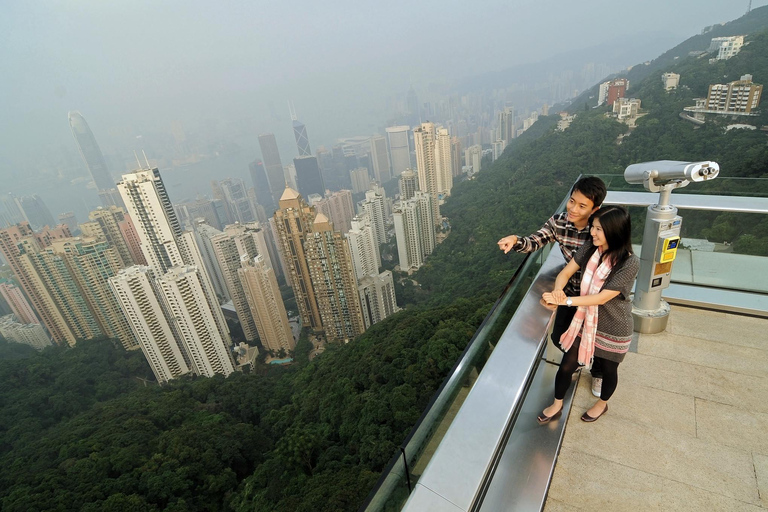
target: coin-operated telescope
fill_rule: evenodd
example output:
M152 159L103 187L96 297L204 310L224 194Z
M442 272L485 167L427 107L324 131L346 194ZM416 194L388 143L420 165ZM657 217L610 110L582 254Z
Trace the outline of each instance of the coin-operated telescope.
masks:
M634 330L641 333L661 333L666 327L670 310L669 304L661 298L661 291L669 286L672 266L679 246L682 218L677 215L677 209L669 203L672 190L686 186L690 183L712 180L719 175L719 165L713 161L693 162L671 161L665 160L633 164L627 167L624 174L625 180L631 184L643 184L648 191L660 193L658 203L648 207L642 245L639 270L633 303Z

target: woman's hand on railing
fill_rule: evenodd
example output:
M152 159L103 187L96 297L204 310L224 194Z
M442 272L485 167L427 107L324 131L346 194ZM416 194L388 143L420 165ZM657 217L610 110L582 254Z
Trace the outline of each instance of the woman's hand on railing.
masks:
M564 305L567 298L566 295L562 289L556 289L551 292L545 292L542 296L543 301L548 304L557 305Z

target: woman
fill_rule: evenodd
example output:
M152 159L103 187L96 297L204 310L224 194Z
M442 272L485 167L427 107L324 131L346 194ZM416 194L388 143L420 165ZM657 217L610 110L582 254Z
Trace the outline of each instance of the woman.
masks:
M607 206L596 211L590 218L590 234L593 239L587 241L558 275L553 290L543 294L544 301L549 304L579 306L569 328L561 339L562 348L566 351L555 379L555 401L538 416L539 423L544 424L560 414L563 404L563 399L571 382L573 372L580 366L592 365L593 359L599 359L603 366L603 380L600 398L580 419L592 423L607 411L609 399L615 390L618 382L618 367L629 348L633 327L629 297L639 266L639 259L631 251L631 226L629 214L625 208L618 206ZM584 268L579 296L568 298L562 290L569 279L579 268Z

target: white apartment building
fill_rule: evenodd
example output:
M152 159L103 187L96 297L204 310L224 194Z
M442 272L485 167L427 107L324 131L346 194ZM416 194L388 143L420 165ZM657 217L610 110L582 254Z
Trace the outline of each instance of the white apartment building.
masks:
M473 145L465 150L465 166L471 168L471 174L478 173L481 169L482 155L483 153L482 146L478 145Z
M206 223L205 219L199 218L195 220L194 229L195 240L201 253L204 265L212 282L215 291L218 296L224 299L224 302L231 300L229 292L216 257L212 241L214 237L224 232L211 226Z
M413 199L396 203L393 213L399 260L399 266L402 271L410 272L421 267L427 256L433 252L436 242L432 213L433 209L431 205L432 197L428 194L418 191Z
M109 283L130 325L135 338L138 342L158 382L163 383L189 372L189 368L171 327L170 322L162 305L155 284L155 277L151 267L136 265L120 271L117 276L110 278Z
M39 323L24 324L17 322L15 315L7 315L0 318L0 336L11 342L23 344L30 346L36 350L40 351L47 347L52 345L51 341L44 329Z
M601 105L607 102L608 95L608 91L611 85L611 81L607 81L599 84L598 95L598 99L597 106Z
M370 217L366 214L352 219L352 228L346 235L349 244L353 265L357 279L359 280L366 276L373 274L378 274L378 270L381 265L379 247L371 223Z
M388 219L386 213L385 198L373 190L366 191L366 199L360 203L360 213L365 214L369 217L378 246L387 242L387 232L386 228Z
M439 210L439 202L441 198L449 196L451 191L453 182L451 158L451 140L447 128L437 127L431 122L421 123L419 128L414 129L414 141L420 190L431 195L434 200L432 204L433 212L433 220L437 226L441 221Z
M397 306L394 289L393 277L391 271L384 271L383 273L366 276L358 281L358 290L366 329L372 325L381 321L400 310Z
M352 191L348 190L341 190L332 193L314 205L318 211L324 214L333 224L335 229L344 233L351 229L351 221L355 214L354 203L352 197ZM366 187L363 191L367 190Z
M743 34L738 36L729 36L712 38L707 52L711 54L717 54L713 57L717 60L726 60L738 54L744 44L744 38Z
M680 79L680 75L672 72L662 73L662 83L666 92L677 88L679 84Z
M217 316L209 303L203 275L195 265L182 265L171 269L156 281L168 313L173 322L173 328L188 358L190 366L196 374L211 377L216 374L230 375L234 370L234 364L230 350L231 343L226 326L222 326Z
M619 98L614 102L613 109L613 113L617 115L618 120L628 119L637 117L641 103L641 99L631 98Z

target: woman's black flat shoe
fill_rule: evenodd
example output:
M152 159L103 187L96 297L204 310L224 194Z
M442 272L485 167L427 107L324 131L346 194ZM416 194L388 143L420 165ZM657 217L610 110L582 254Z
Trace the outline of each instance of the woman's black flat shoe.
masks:
M608 410L608 404L606 404L606 406L604 410L594 418L590 416L589 416L588 412L586 412L581 416L581 420L585 422L594 422Z
M551 416L547 416L542 412L537 418L538 423L543 425L560 416L562 412L562 407L559 411Z

